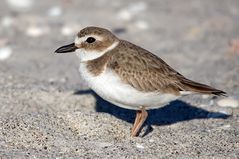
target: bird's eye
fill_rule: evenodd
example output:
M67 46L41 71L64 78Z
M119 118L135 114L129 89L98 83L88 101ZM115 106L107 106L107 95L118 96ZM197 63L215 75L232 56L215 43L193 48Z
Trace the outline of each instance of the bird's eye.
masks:
M88 37L86 40L87 43L92 43L96 41L96 39L92 37Z

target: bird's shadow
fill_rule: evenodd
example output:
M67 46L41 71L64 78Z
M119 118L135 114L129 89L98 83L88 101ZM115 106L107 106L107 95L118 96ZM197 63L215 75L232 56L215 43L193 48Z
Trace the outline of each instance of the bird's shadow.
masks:
M204 109L193 106L185 102L178 100L176 100L163 107L156 109L150 110L148 111L149 115L147 120L146 123L148 126L147 134L148 133L153 130L151 130L151 125L168 125L179 122L184 121L196 119L200 119L217 118L226 119L230 116L229 115L218 112L211 112ZM92 94L96 99L96 104L95 108L97 112L102 112L110 114L122 120L132 123L134 122L135 116L136 114L134 110L130 110L119 107L112 104L106 101L97 95L94 91L90 90L79 90L74 92L75 95Z

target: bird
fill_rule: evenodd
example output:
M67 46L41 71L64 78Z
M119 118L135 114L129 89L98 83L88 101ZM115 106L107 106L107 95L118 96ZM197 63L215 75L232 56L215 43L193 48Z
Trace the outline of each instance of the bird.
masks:
M79 71L82 78L88 83L89 87L101 97L107 101L122 108L134 110L137 112L131 132L132 137L138 136L143 125L148 116L147 110L160 108L177 99L182 96L198 93L219 96L225 96L226 92L219 90L207 85L196 82L185 77L170 66L159 57L147 50L128 41L120 39L107 29L93 26L89 26L79 31L73 43L59 47L54 53L68 53L75 52L80 62Z

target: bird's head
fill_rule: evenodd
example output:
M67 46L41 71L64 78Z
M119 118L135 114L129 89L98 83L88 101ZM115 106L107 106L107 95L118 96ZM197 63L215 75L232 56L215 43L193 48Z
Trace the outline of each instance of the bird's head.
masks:
M55 53L65 53L76 52L77 56L79 57L81 61L86 61L95 59L101 56L105 53L111 50L117 46L119 42L119 39L112 33L108 30L103 28L95 27L86 27L79 32L76 37L74 43L69 44L61 47L56 50Z

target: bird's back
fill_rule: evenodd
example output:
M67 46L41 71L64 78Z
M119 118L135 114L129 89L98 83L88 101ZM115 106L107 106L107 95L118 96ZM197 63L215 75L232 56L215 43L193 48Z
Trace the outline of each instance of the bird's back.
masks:
M112 50L108 53L111 57L107 65L111 69L115 71L120 77L123 81L138 90L146 92L152 92L157 91L167 93L171 93L176 95L180 95L181 93L186 91L188 92L203 93L207 94L222 95L226 93L224 92L206 85L195 82L186 78L172 68L165 62L162 59L148 51L142 48L127 41L121 40L118 46Z

